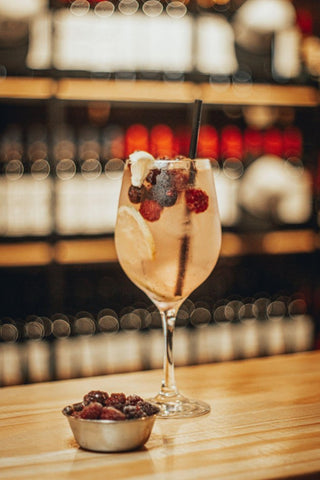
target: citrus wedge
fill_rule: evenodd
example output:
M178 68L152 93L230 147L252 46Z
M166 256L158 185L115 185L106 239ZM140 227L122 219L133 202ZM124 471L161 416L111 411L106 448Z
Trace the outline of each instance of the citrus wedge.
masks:
M139 212L133 207L124 205L119 208L116 229L116 245L119 256L123 259L130 263L134 263L138 260L152 260L155 254L155 244L154 239L149 227Z
M151 167L154 163L155 160L153 156L147 152L143 151L136 151L128 156L131 163L131 182L133 186L140 187L147 176Z

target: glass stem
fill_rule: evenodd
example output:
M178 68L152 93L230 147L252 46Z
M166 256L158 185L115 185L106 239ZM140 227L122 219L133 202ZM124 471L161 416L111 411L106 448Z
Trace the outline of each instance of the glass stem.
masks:
M175 396L179 393L175 383L174 367L173 348L173 336L175 328L176 314L176 309L172 308L173 309L164 310L160 311L164 336L164 350L163 369L164 377L162 381L161 389L160 394L168 397Z

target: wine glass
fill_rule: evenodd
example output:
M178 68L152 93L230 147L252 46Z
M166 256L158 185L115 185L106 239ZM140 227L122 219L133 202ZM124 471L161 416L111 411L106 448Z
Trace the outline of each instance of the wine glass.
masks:
M164 351L163 379L160 391L152 400L160 409L159 416L165 418L193 417L208 413L211 407L202 401L189 399L180 394L175 382L173 352L173 337L177 311L186 298L209 276L216 264L219 254L221 242L221 229L212 169L209 159L190 159L185 157L154 159L148 152L134 152L125 163L120 194L115 234L115 243L119 261L124 271L134 284L144 291L158 309L161 315L165 346Z

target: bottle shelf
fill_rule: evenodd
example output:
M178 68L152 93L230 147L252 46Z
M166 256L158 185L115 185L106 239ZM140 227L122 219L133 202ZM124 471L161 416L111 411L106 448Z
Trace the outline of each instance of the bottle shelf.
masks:
M20 99L43 100L49 99L54 95L56 88L56 83L53 79L47 78L39 78L17 77L8 77L0 81L0 98L5 99Z
M57 82L56 98L63 100L102 100L120 102L149 103L190 103L200 96L200 87L190 82L173 82L167 83L159 81L152 81L142 80L132 81L128 80L66 79L62 79Z
M310 253L314 251L316 246L316 234L311 230L304 230L272 231L265 233L249 233L237 234L227 232L223 234L222 241L221 255L227 257L240 255L265 254L275 255L280 254L287 254Z
M17 267L40 266L44 266L50 264L54 259L54 249L49 243L42 241L36 241L32 242L12 243L0 244L0 267Z
M113 263L118 262L113 236L102 239L67 239L59 240L54 244L41 241L14 243L5 243L0 245L0 267L44 266L54 261L60 265L106 263ZM300 230L276 231L265 233L239 233L224 232L222 238L221 257L229 257L246 255L265 254L275 255L280 254L295 254L312 253L317 247L317 235L311 230Z
M202 97L207 104L217 104L252 105L294 106L298 107L316 107L319 103L319 93L314 87L304 86L257 84L225 85L202 84L201 89Z
M319 105L319 92L315 87L309 86L278 85L264 84L214 84L206 83L150 81L146 80L118 80L66 78L57 80L46 78L8 77L0 82L0 99L48 99L53 97L61 100L96 101L103 101L145 103L191 103L197 98L201 98L204 103L218 105L228 104L243 105L264 105L314 107Z
M95 263L110 263L118 261L113 238L112 237L108 237L104 239L73 240L61 240L56 243L55 250L55 258L58 264L72 264Z

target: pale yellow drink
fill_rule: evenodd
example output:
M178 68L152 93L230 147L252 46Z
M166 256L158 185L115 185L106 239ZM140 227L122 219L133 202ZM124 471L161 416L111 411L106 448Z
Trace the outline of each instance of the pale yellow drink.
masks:
M145 196L153 187L148 180L152 177L152 172L163 172L164 178L173 178L179 186L168 193L175 195L175 201L171 206L162 205L159 219L150 221L141 214L141 202L133 203L128 194L132 181L132 166L130 160L125 165L119 203L119 209L115 233L115 243L120 264L128 277L158 305L166 309L181 302L210 275L218 259L221 242L221 229L212 172L209 160L199 159L192 162L188 159L178 159L176 160L155 160L147 170L150 176L141 183ZM189 210L186 200L188 194L200 191L207 197L207 206L204 211Z

